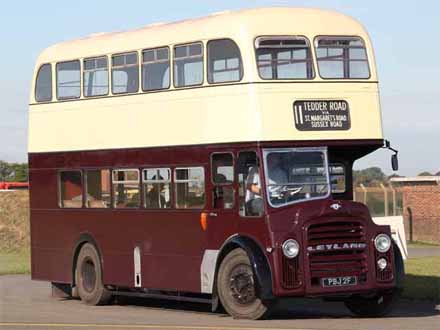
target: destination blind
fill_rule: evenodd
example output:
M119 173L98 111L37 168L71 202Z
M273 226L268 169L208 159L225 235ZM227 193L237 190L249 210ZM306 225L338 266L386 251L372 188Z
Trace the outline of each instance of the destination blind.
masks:
M345 100L300 100L294 102L293 107L295 126L300 131L349 130L351 126L349 106Z

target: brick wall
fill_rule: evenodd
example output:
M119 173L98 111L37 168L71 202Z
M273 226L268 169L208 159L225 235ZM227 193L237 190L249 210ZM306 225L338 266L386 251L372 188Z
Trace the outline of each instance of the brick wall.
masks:
M408 208L412 209L411 210L413 221L413 240L436 243L440 243L440 185L433 183L429 184L425 183L415 184L417 183L408 183L402 187L403 191L403 201L405 224L405 230L407 239L410 239L409 214Z

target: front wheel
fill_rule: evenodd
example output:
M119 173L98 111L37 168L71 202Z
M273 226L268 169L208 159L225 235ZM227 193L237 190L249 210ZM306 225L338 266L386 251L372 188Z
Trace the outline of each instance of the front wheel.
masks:
M92 244L86 243L81 249L77 260L76 271L76 277L78 293L82 301L89 305L100 305L108 303L111 298L111 293L107 290L105 288L102 282L102 269L100 259L97 250Z
M253 273L250 261L245 251L241 247L231 251L223 260L220 266L217 278L217 289L220 300L223 306L228 313L235 318L242 319L260 319L268 315L270 306L259 298L256 293Z
M398 299L399 294L398 290L393 290L393 291L382 293L370 298L362 297L352 297L344 301L345 306L354 314L358 316L365 317L379 317L384 316L390 313L395 303Z

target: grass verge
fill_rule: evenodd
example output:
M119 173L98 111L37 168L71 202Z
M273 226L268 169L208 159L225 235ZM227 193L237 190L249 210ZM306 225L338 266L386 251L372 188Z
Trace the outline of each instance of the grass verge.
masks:
M432 243L418 241L414 241L412 242L408 242L408 247L418 248L421 247L440 247L440 244Z
M405 269L406 275L404 285L403 298L429 300L439 303L440 301L440 256L430 257L408 259L405 263Z
M0 253L0 275L11 274L26 274L30 273L30 253Z

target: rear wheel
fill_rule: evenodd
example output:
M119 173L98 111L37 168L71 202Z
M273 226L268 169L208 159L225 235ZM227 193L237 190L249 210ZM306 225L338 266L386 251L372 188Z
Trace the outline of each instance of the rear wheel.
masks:
M217 289L220 300L223 306L228 313L235 318L250 319L259 319L267 316L270 307L262 301L256 294L256 286L250 261L245 251L241 248L237 248L230 252L223 260L220 266L217 278Z
M108 303L111 298L111 293L107 290L105 288L102 282L102 269L100 259L96 249L92 244L86 243L81 249L77 260L76 271L76 277L78 293L82 301L89 305L100 305Z

